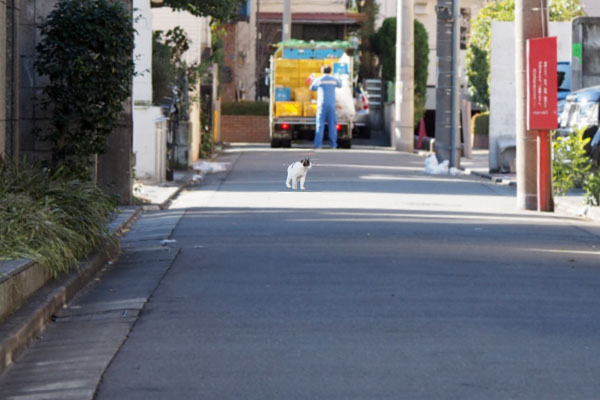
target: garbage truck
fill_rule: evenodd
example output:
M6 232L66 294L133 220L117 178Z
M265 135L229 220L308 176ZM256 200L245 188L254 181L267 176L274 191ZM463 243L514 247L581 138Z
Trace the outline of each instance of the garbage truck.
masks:
M317 93L309 89L311 80L321 75L321 68L325 65L330 65L333 75L342 80L342 87L336 90L336 97L338 146L342 148L350 148L352 141L353 122L355 111L353 95L353 61L352 54L354 47L352 43L347 41L321 42L290 40L278 44L275 52L270 60L269 86L270 90L269 103L269 116L271 147L291 147L293 142L299 140L313 140L316 126ZM324 137L327 138L329 127L326 127Z

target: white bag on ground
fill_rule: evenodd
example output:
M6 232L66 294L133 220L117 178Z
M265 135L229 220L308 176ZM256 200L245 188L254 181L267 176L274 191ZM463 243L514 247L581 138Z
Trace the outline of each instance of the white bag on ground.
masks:
M447 174L449 173L449 161L445 159L442 163L438 163L436 156L433 154L426 158L425 163L425 173L434 175Z

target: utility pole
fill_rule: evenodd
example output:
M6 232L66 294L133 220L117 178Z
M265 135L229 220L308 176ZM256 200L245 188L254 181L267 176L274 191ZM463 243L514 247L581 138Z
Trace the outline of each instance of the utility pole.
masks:
M459 0L453 0L452 37L452 41L451 84L452 88L451 103L451 123L450 146L450 152L449 165L456 168L460 167L459 124L460 126L460 86L459 79L460 35L460 9Z
M284 0L283 18L282 35L282 41L286 41L291 39L291 0Z
M526 39L545 37L548 24L548 18L546 0L516 0L515 5L515 67L516 77L515 81L516 87L516 167L517 189L517 208L525 210L537 210L538 205L537 180L537 132L527 130L526 117Z
M395 96L394 125L392 128L392 144L397 150L401 151L412 152L414 148L414 106L413 102L414 96L414 0L397 0L396 65L396 79Z
M453 19L457 19L457 16L453 15L454 8L452 0L438 0L436 7L437 19L437 46L438 74L436 90L436 109L435 132L435 150L438 161L450 160L454 159L453 153L456 151L452 133L454 119L453 116L453 87L454 81L452 73L453 69Z
M260 97L260 83L261 69L260 71L261 62L260 61L262 57L261 47L260 21L260 0L256 0L256 32L255 55L255 75L256 79L255 88L255 100L258 101Z

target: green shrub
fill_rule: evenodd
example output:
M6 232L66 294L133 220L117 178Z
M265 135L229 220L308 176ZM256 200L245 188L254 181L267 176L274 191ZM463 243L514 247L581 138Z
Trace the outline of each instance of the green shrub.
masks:
M221 111L223 115L246 115L269 116L269 102L259 101L254 102L252 101L242 101L240 102L233 102L223 103L221 107Z
M587 176L583 184L583 188L586 193L586 203L593 206L600 206L600 175L599 171L595 171Z
M428 75L429 55L428 34L424 25L417 20L414 20L414 122L416 126L424 115L425 111L427 84ZM396 77L396 32L397 26L396 17L385 18L382 25L376 33L372 36L371 40L373 51L378 55L382 69L382 79L390 81L394 81Z
M555 193L561 195L565 194L570 190L578 185L582 185L588 176L591 166L590 159L587 154L585 148L590 139L583 137L585 129L581 129L574 134L566 136L556 136L553 142L553 184Z
M41 138L51 141L54 165L69 164L71 169L76 170L83 176L89 176L90 156L104 153L107 149L109 135L118 124L124 101L131 96L132 79L134 74L134 32L131 12L123 2L108 0L59 0L46 19L38 26L42 39L37 46L35 66L37 73L48 78L49 82L43 89L42 106L51 112L51 127L48 132L39 132Z
M48 268L55 277L70 270L77 265L78 261L106 240L112 240L105 226L110 215L116 211L117 200L109 196L91 182L78 179L66 174L64 168L55 171L51 171L32 164L22 163L17 166L14 161L0 159L0 236L0 259L28 258L36 261Z
M489 135L489 122L490 112L483 112L473 116L472 121L472 125L473 133L477 135Z

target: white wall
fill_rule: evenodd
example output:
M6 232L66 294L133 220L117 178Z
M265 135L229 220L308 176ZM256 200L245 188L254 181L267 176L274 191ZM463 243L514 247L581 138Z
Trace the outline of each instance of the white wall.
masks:
M164 182L166 175L166 132L157 132L156 127L157 122L163 119L161 109L152 105L152 15L150 7L150 0L134 0L135 19L134 27L137 32L135 39L135 51L134 49L136 75L133 80L133 150L136 162L135 167L137 178L155 182Z
M156 107L134 107L134 130L133 147L135 155L135 170L136 178L145 181L159 183L164 182L166 178L166 165L167 161L166 150L167 140L166 119L162 115L160 108Z
M201 61L201 56L202 52L205 47L210 47L211 40L209 19L205 17L197 17L188 12L182 11L174 11L168 7L152 8L153 26L153 30L160 30L165 32L179 25L187 33L190 43L190 49L185 53L184 58L188 64Z
M492 25L490 85L490 159L489 166L490 170L496 170L500 168L500 156L498 145L503 142L516 141L515 101L516 97L515 78L515 59L514 55L515 35L514 22L502 22L494 21ZM557 36L558 46L558 61L570 61L571 35L571 24L567 22L550 22L549 27L549 36Z
M580 0L580 2L587 14L592 17L600 17L600 1L598 0Z
M150 11L150 0L134 0L133 6L134 8L134 27L136 31L135 40L135 47L134 54L136 75L133 80L133 98L134 104L145 104L150 105L152 101L152 75L151 71L152 65L152 15Z

